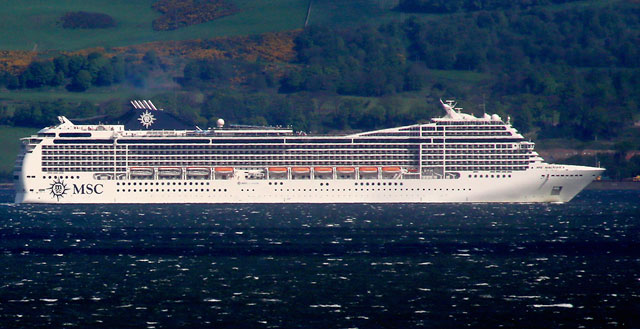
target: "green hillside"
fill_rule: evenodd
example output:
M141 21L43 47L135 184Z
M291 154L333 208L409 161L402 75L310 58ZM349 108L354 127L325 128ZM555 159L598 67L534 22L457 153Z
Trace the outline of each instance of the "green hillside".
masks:
M128 109L126 100L141 97L152 100L199 127L213 126L220 116L231 123L292 126L297 130L315 133L360 131L415 123L440 114L439 99L456 99L465 110L481 116L486 111L508 117L519 131L546 148L598 149L607 151L599 158L611 177L621 178L640 173L640 49L640 2L619 0L421 0L231 0L239 11L233 15L171 31L153 31L151 23L159 14L150 7L155 1L45 1L25 0L0 5L0 50L23 49L81 49L106 46L106 52L83 51L72 54L45 53L34 60L28 52L3 52L6 67L19 68L0 72L0 125L38 128L53 123L57 114L75 118L114 118ZM103 30L64 30L55 22L64 12L84 10L112 15L119 25ZM117 49L108 47L139 44L156 40L192 40L180 42L155 43ZM593 162L593 158L575 158L570 163ZM310 5L309 26L302 28ZM10 138L2 135L0 143Z
M240 10L236 14L205 23L190 26L171 31L154 31L151 26L151 21L161 15L150 7L155 0L114 0L110 1L98 0L73 0L59 1L37 0L22 0L18 1L3 1L0 5L0 50L75 50L94 47L107 47L124 46L154 41L195 39L222 36L254 34L268 32L298 29L303 26L308 0L273 0L265 1L243 0L233 0ZM110 15L116 20L117 27L97 30L65 29L59 24L60 16L69 11L83 11L98 12Z
M15 160L18 154L20 147L20 138L28 136L36 132L38 129L30 128L15 127L5 126L0 126L0 181L8 180L11 175Z

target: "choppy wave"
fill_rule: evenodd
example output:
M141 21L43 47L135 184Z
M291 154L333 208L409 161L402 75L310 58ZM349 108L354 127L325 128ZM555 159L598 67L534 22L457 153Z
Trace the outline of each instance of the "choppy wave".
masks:
M638 192L586 191L569 204L371 205L95 205L89 206L11 205L11 195L0 190L0 227L0 260L3 270L0 285L0 316L3 328L95 327L104 328L245 327L293 328L442 327L634 327L640 308L638 265L640 261L640 216Z

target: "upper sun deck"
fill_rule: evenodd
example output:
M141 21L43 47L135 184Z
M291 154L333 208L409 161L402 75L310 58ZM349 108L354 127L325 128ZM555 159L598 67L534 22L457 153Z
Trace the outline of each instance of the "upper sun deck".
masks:
M247 126L238 125L224 128L224 121L220 119L216 128L200 129L196 125L195 129L153 129L156 118L149 111L154 110L158 117L163 110L155 110L154 106L144 107L138 103L132 103L136 109L148 110L133 120L139 121L142 126L149 129L131 129L127 125L83 124L75 124L63 116L58 117L60 124L45 128L38 132L38 137L64 137L107 138L111 139L122 138L194 137L285 137L326 138L326 135L307 135L301 132L295 133L291 128L277 127ZM388 137L393 138L401 138L427 136L444 136L446 131L446 136L505 136L523 138L511 125L508 119L506 123L496 114L490 115L486 114L482 117L476 117L470 114L462 113L460 108L456 108L453 101L441 102L446 113L443 117L431 119L430 123L423 123L344 135L333 135L334 138ZM494 133L480 133L476 131L489 131Z
M89 138L93 137L104 138L111 138L125 131L124 125L108 125L104 124L82 125L76 125L64 116L58 116L59 123L58 125L46 127L38 131L37 137L80 137Z
M442 105L446 112L445 116L438 118L432 118L430 122L399 127L378 130L358 133L347 136L350 137L361 137L376 136L395 137L418 136L444 136L446 131L448 136L487 136L491 135L496 136L510 136L519 138L523 138L511 124L509 119L505 123L500 116L496 114L490 115L485 113L483 117L476 117L470 114L462 113L460 108L456 108L453 101L447 101L446 103L441 101Z

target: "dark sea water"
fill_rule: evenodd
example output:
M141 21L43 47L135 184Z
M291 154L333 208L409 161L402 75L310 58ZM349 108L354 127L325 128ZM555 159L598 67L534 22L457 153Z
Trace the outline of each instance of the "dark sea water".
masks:
M336 205L13 205L11 191L0 191L0 328L372 328L500 328L640 328L640 191L585 191L568 204Z

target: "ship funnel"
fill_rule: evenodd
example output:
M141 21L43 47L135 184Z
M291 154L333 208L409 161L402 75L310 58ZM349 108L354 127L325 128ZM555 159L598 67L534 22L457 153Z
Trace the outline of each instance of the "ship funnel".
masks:
M137 109L142 109L158 111L162 111L162 109L158 109L152 102L151 100L131 100L130 102L136 110Z
M152 109L157 111L158 110L152 102L151 100L148 100L148 102L152 108Z

